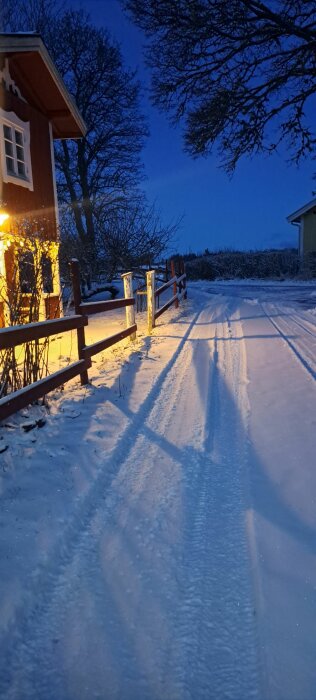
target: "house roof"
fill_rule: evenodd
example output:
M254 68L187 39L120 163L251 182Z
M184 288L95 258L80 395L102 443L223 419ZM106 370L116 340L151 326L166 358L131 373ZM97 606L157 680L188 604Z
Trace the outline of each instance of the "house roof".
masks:
M287 217L287 221L290 223L300 223L302 216L311 210L315 209L316 211L316 198L315 198L309 202L305 205L291 214Z
M8 34L0 33L0 55L10 59L10 64L21 87L21 92L25 98L30 100L40 111L47 115L52 124L54 138L60 139L71 138L80 138L86 134L86 125L75 103L48 52L46 47L40 35L33 33L26 33Z

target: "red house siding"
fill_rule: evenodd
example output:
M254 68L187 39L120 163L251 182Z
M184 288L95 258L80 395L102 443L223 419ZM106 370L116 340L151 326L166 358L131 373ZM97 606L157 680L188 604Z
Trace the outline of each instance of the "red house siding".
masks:
M14 234L14 218L18 224L25 219L33 223L36 230L38 222L43 230L44 239L56 240L57 234L51 155L51 149L48 118L42 114L30 104L23 101L18 97L0 86L0 106L7 112L13 112L22 120L30 123L30 141L31 161L34 192L28 189L15 184L3 182L1 197L3 204L10 214L11 222L10 228ZM22 94L23 96L23 86L19 85Z
M0 34L0 98L1 118L4 124L7 117L9 129L1 135L1 146L7 153L0 153L0 206L9 215L1 224L0 240L1 292L14 301L17 292L22 293L23 298L20 305L27 312L28 300L31 296L31 286L25 277L27 272L32 273L32 268L25 269L27 265L37 264L37 278L39 282L36 299L39 303L38 316L57 317L60 311L59 303L60 287L58 264L58 218L51 135L58 139L78 139L86 134L86 126L40 36L36 34L27 32L22 34ZM24 136L24 167L19 141L22 137L9 130L15 126L18 133L25 123ZM0 304L0 325L10 320L6 305ZM39 234L31 239L27 234L33 232Z
M31 231L40 232L44 240L56 241L58 237L55 204L54 186L51 155L51 143L48 117L32 104L32 96L27 86L15 75L13 66L9 60L10 73L26 102L12 92L0 85L0 107L7 113L12 112L24 122L28 122L30 126L30 150L33 187L33 191L18 184L3 182L0 176L0 197L2 206L8 211L10 217L3 227L7 232L13 234ZM5 254L5 265L9 297L11 296L10 289L14 265L15 246L13 245ZM52 318L60 315L60 304L58 296L51 294L50 298L45 298L46 317ZM28 315L29 299L26 294L23 304L25 308L25 320L27 323ZM0 307L0 327L5 324L3 303Z

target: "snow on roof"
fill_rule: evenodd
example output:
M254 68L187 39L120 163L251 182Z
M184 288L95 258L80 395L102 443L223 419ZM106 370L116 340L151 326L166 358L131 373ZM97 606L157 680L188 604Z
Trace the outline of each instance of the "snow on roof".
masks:
M309 202L302 207L291 214L287 217L287 221L290 223L299 223L301 219L302 216L310 210L314 208L316 208L316 198L315 198Z

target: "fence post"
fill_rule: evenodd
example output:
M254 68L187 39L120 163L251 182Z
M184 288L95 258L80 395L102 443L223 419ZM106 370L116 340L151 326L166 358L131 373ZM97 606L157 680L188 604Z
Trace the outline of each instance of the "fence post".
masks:
M183 272L183 266L182 259L180 259L178 265L178 271L179 277L181 277ZM183 284L183 280L179 282L179 294L182 301L182 296Z
M155 326L155 270L146 272L147 290L147 309L148 329L149 334Z
M124 294L125 298L129 298L133 297L133 285L132 278L133 276L131 272L120 275L123 280L124 288ZM130 326L135 325L135 305L131 306L126 306L126 327ZM130 338L133 342L136 338L136 331L130 335Z
M168 282L168 261L166 258L165 265L165 282Z
M80 273L79 261L76 259L72 259L70 263L71 277L73 291L74 305L75 309L75 313L82 315L80 308L81 300ZM85 346L85 331L83 327L77 329L77 337L78 353L79 359L84 359L84 355L83 350ZM84 370L80 375L81 383L83 386L89 382L88 374L88 370Z
M184 297L184 299L187 299L187 289L186 276L183 281ZM186 274L186 269L184 259L182 262L182 270L183 274Z
M175 264L173 260L171 260L171 277L177 276L176 275L175 268ZM177 282L175 281L173 285L173 295L174 297L177 293ZM175 308L177 308L179 307L179 303L178 296L177 299L175 301Z

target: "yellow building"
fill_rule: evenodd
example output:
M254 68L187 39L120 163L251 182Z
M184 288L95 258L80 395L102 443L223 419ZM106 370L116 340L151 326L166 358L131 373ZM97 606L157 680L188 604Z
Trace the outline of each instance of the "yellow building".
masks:
M316 198L315 198L286 218L288 222L299 227L299 240L298 244L299 252L302 257L306 254L312 253L316 253Z

